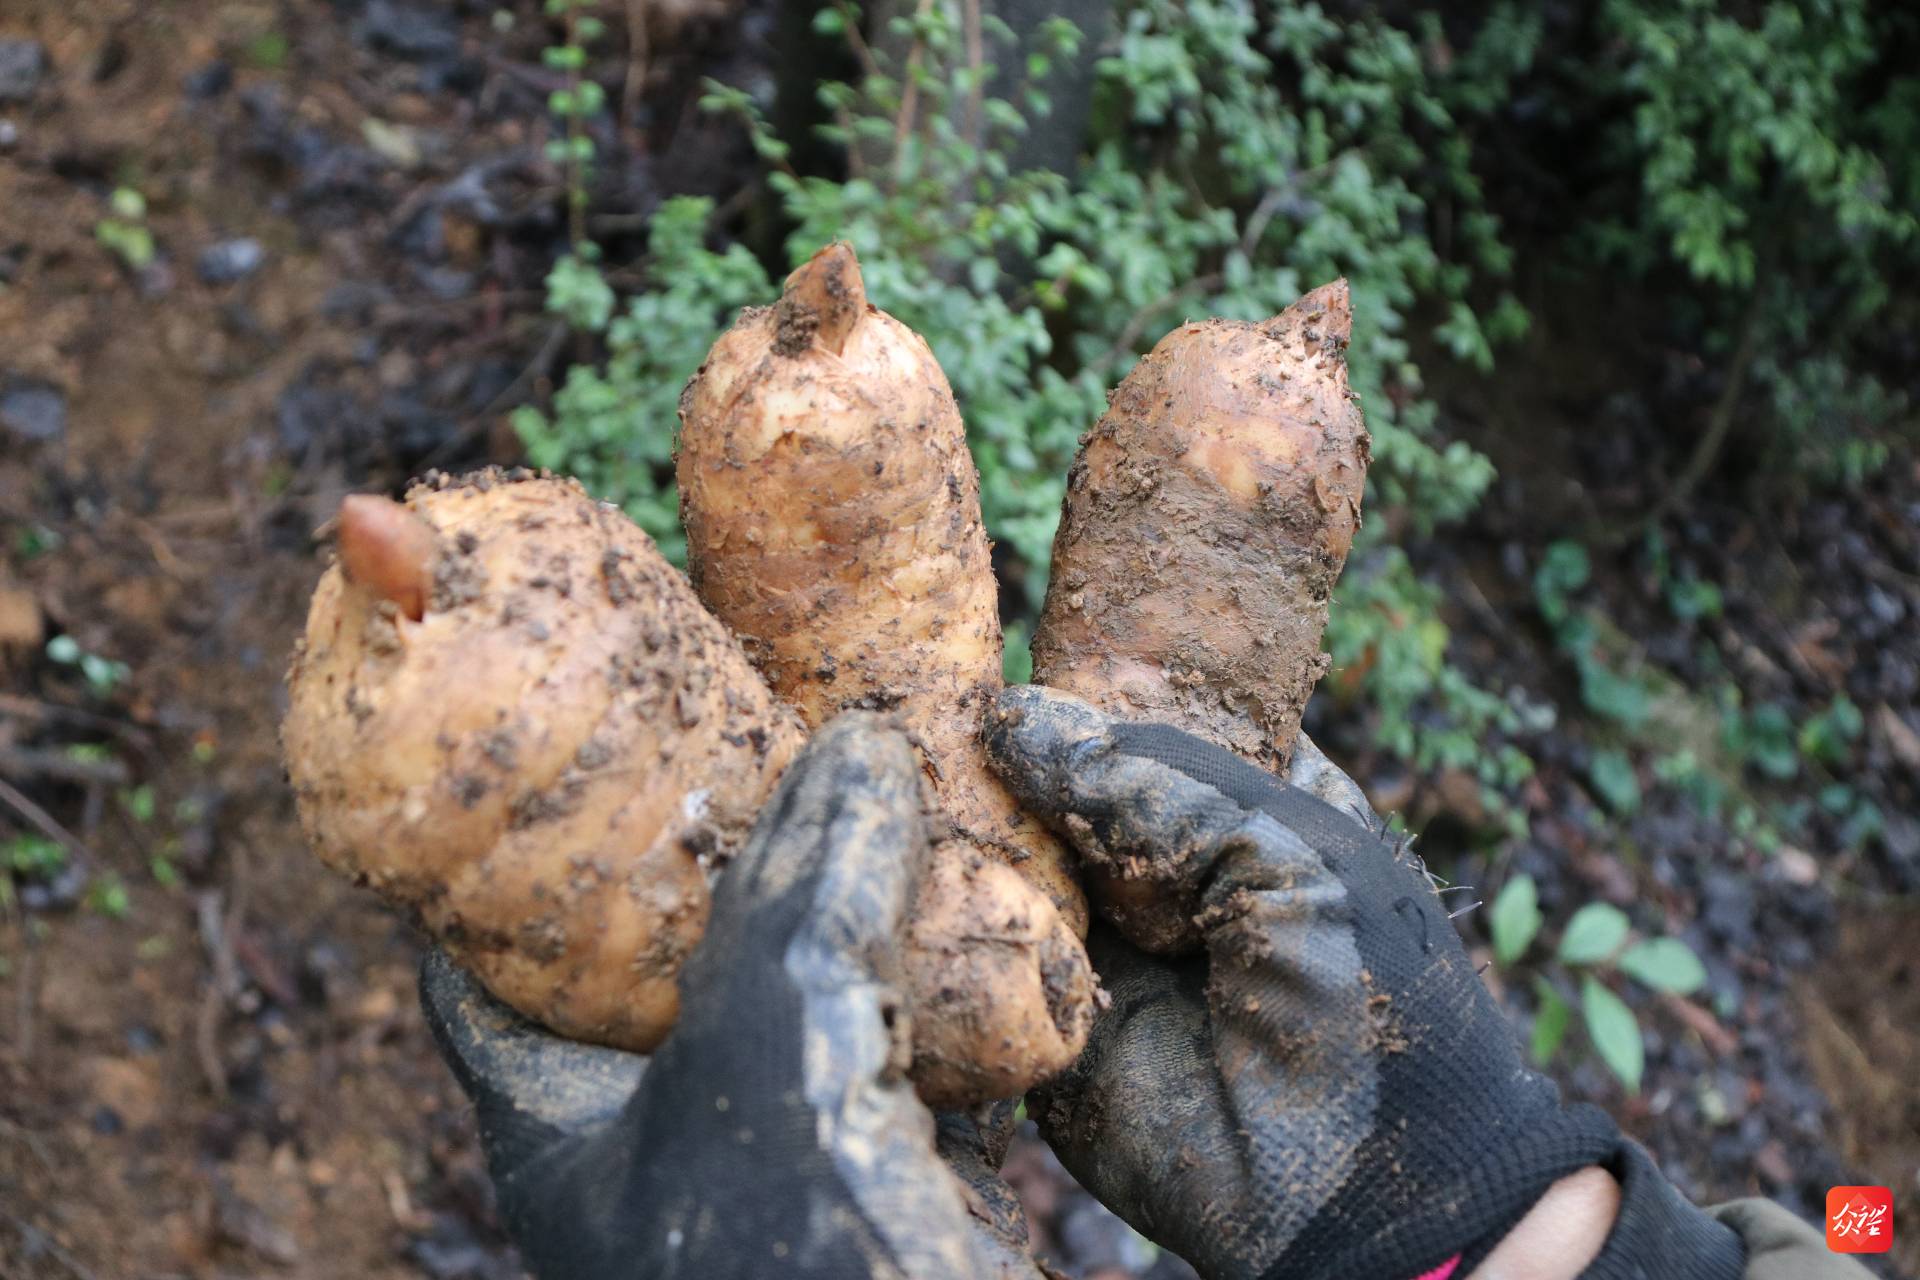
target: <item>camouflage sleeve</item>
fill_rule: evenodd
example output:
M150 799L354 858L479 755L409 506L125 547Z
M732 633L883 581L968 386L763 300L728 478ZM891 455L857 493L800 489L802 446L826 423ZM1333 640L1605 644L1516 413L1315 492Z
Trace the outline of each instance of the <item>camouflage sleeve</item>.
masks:
M1870 1272L1854 1258L1829 1250L1823 1233L1782 1206L1762 1198L1746 1198L1707 1208L1708 1215L1735 1232L1743 1240L1747 1255L1744 1280L1870 1280Z

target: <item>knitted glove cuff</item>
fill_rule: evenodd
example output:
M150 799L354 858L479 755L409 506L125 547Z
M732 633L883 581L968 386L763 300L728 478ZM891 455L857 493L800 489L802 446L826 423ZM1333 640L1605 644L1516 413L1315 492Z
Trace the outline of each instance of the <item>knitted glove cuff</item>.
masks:
M1598 1257L1582 1274L1582 1280L1741 1280L1745 1269L1746 1251L1739 1235L1684 1199L1654 1164L1646 1150L1624 1137L1606 1166L1622 1184L1619 1216Z
M1351 1197L1369 1198L1388 1192L1388 1186L1355 1186L1338 1194L1265 1274L1270 1279L1420 1276L1459 1256L1454 1276L1465 1276L1531 1208L1552 1183L1580 1169L1608 1162L1622 1142L1614 1122L1597 1108L1581 1105L1539 1114L1507 1142L1483 1144L1479 1163L1461 1168L1401 1171L1393 1186L1418 1188L1391 1215L1367 1214L1368 1227L1342 1230L1343 1205Z

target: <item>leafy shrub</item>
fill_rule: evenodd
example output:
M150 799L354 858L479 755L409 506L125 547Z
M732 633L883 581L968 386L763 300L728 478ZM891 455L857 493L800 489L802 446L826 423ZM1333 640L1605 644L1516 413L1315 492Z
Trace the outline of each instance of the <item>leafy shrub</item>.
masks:
M1679 314L1696 318L1694 338L1735 365L1750 358L1767 429L1757 437L1778 473L1855 481L1886 463L1889 438L1911 410L1904 397L1882 386L1860 362L1857 344L1888 317L1900 274L1920 264L1920 80L1912 71L1916 24L1910 11L1865 0L1775 0L1751 6L1723 6L1708 0L1606 0L1599 10L1599 45L1580 77L1594 110L1620 122L1602 136L1603 169L1619 191L1581 231L1602 258L1646 278L1676 263L1703 291L1682 298Z

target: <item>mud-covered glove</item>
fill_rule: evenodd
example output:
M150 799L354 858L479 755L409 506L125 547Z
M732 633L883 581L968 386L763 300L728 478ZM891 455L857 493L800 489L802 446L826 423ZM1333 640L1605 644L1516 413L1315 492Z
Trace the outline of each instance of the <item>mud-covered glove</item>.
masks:
M563 1040L516 1016L438 951L422 967L422 996L431 1027L451 1067L474 1102L502 1213L528 1267L543 1280L792 1277L808 1280L1037 1280L1017 1203L995 1174L1012 1117L1010 1103L991 1116L941 1116L938 1125L901 1074L910 1057L897 977L898 937L928 850L918 771L905 738L868 714L831 722L791 766L745 846L716 889L708 932L682 974L683 1014L668 1042L650 1058Z
M1021 802L1069 838L1093 865L1197 900L1206 954L1177 960L1147 955L1099 929L1088 947L1112 1000L1076 1067L1029 1101L1043 1134L1081 1182L1143 1234L1182 1255L1213 1280L1406 1280L1431 1273L1463 1279L1553 1182L1590 1165L1608 1167L1622 1182L1621 1214L1589 1276L1738 1280L1743 1254L1736 1237L1685 1203L1601 1110L1560 1104L1554 1084L1522 1066L1514 1033L1480 981L1420 863L1386 832L1351 782L1303 740L1290 786L1211 745L1165 726L1119 722L1070 697L1030 686L1006 691L987 725L987 750Z

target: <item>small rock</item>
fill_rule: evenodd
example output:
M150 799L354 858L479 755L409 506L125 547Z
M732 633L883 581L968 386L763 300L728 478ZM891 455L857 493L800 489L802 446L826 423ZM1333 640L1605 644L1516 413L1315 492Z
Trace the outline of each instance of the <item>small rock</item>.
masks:
M409 170L419 167L423 157L418 132L409 126L393 124L370 116L362 123L362 136L368 147L376 154L400 169Z
M158 256L137 271L135 278L136 286L142 297L151 299L163 297L172 292L177 280L172 265L165 256Z
M1720 941L1738 950L1753 951L1755 944L1754 925L1756 908L1753 886L1745 877L1730 871L1713 870L1703 878L1703 904L1699 918L1710 934Z
M185 77L182 88L188 97L197 101L206 101L222 96L231 88L234 78L232 66L224 60L216 59Z
M293 1236L271 1218L259 1207L240 1196L223 1183L216 1183L214 1227L219 1237L229 1243L249 1250L263 1259L284 1266L300 1261L301 1252Z
M66 423L66 402L64 394L53 384L37 379L15 377L0 380L0 429L24 442L41 443L56 441L63 437Z
M90 878L85 868L76 862L68 862L49 880L42 882L36 881L17 885L18 900L23 907L32 912L55 912L71 910L78 905L89 883Z
M38 87L47 69L47 61L44 46L37 41L22 39L0 40L0 102L24 102L31 98Z
M356 1021L368 1025L383 1025L391 1021L399 1011L398 998L392 990L385 987L378 987L366 993L356 1005L352 1015Z
M253 238L242 237L219 242L204 250L198 259L197 272L202 281L210 285L230 284L245 278L259 268L265 260L265 251L259 242Z
M1794 846L1782 845L1775 854L1774 861L1784 879L1792 885L1806 887L1815 884L1819 878L1819 864L1809 853Z
M355 30L356 36L371 48L416 61L439 59L457 55L460 47L459 33L450 16L433 8L408 5L391 0L371 0Z

